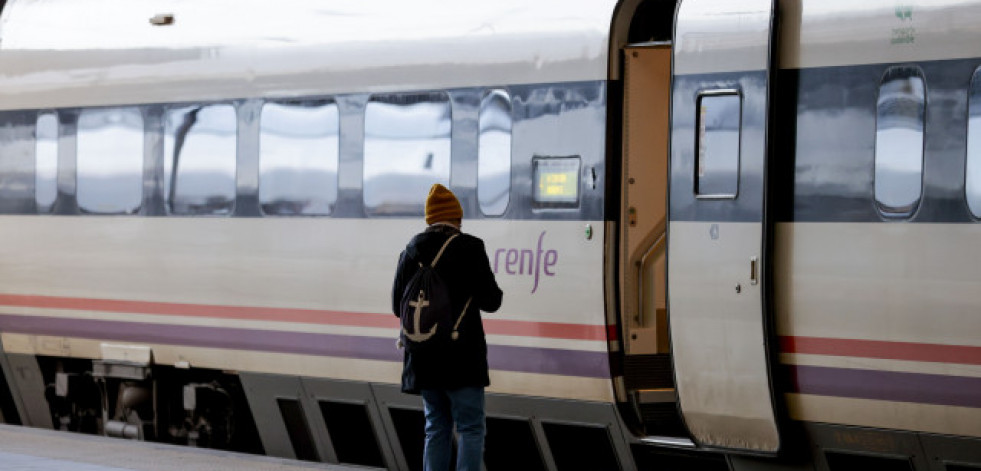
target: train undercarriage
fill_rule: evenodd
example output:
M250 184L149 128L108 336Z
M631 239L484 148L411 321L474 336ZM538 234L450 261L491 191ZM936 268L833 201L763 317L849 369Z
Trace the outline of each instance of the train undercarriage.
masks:
M145 363L39 357L38 363L44 382L44 396L50 407L52 426L59 430L200 447L255 453L264 453L241 385L236 374L212 370L170 367Z

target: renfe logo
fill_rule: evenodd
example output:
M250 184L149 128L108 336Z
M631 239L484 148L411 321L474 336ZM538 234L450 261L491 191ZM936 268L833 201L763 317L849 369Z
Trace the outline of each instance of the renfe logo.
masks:
M503 248L497 249L494 253L494 261L493 270L495 274L500 273L499 269L502 265L506 274L511 275L523 275L534 276L533 286L531 291L532 295L536 292L542 271L547 276L555 276L554 272L550 271L550 267L554 267L558 260L558 251L553 249L546 251L542 249L542 244L546 231L543 231L538 239L537 250L529 249Z

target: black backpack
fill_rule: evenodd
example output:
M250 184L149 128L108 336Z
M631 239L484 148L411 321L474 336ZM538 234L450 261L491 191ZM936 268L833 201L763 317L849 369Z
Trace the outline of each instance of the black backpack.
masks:
M467 300L466 304L458 317L454 318L448 287L434 268L448 245L459 233L448 238L430 264L426 266L419 262L419 268L408 282L400 300L399 310L401 327L400 343L410 351L437 347L457 338L459 325L468 308L472 298Z

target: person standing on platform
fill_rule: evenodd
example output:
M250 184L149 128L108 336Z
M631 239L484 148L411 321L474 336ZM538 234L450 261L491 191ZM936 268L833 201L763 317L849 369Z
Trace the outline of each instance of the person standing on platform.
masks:
M451 469L453 424L458 436L456 470L481 471L486 430L484 389L490 384L487 359L487 348L480 311L493 312L500 307L503 295L492 272L483 241L477 237L461 232L463 210L458 200L450 190L438 183L431 186L425 207L426 229L412 238L400 256L393 286L393 312L403 320L399 345L404 347L402 392L422 395L426 422L425 430L424 467L425 471L446 471ZM431 326L420 320L422 310L438 301L417 291L413 278L419 270L432 269L445 286L447 311L453 313L449 322Z

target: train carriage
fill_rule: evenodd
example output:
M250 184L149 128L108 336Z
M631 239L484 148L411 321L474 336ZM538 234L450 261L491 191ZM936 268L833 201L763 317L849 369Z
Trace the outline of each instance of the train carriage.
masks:
M387 469L421 469L422 419L420 399L399 393L401 358L389 291L399 251L423 225L423 202L430 183L441 182L456 192L464 208L464 230L482 237L505 298L500 312L484 316L490 367L486 469L875 469L958 470L981 467L981 260L970 243L981 235L980 4L966 0L840 2L683 0L436 2L218 2L7 0L0 14L0 405L5 422Z

